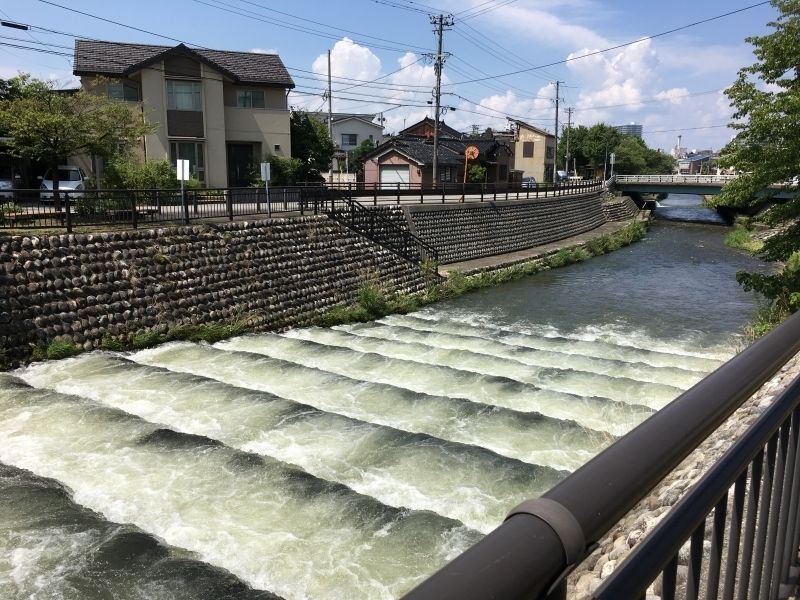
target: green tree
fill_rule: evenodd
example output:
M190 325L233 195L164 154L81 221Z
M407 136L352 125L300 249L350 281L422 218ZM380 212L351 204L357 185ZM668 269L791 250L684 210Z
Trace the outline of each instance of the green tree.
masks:
M303 111L293 110L290 119L290 126L292 150L292 157L300 161L299 167L294 174L295 182L314 181L323 181L321 173L329 170L335 149L326 127L321 121Z
M772 0L772 4L779 12L778 18L769 23L772 33L745 39L754 46L755 63L740 70L736 81L725 91L735 110L731 127L737 131L736 137L721 151L720 166L736 168L741 174L723 187L722 193L713 200L715 204L742 208L759 205L775 191L768 186L785 181L800 172L800 32L800 0ZM768 239L763 248L764 256L770 260L787 261L783 271L773 276L739 272L736 279L747 289L756 290L770 300L773 314L780 315L795 312L800 306L800 198L796 197L767 211L763 219L768 225L781 226L778 234Z
M358 147L348 152L348 161L351 172L356 173L356 181L364 181L364 158L376 147L372 139L364 139Z
M607 155L614 152L622 137L616 129L603 123L599 123L588 127L580 125L569 128L570 171L574 163L579 174L584 173L591 177L603 177L603 168L607 161ZM559 155L558 162L559 168L564 164L566 149L567 129L563 129L559 142Z
M487 169L485 166L478 164L474 164L469 166L467 173L467 178L468 182L473 183L483 183L486 179Z
M56 210L60 209L58 189L58 165L67 158L81 154L110 158L117 153L120 146L133 145L147 132L152 131L152 127L143 120L139 111L133 110L128 103L120 102L84 91L58 91L53 89L51 84L21 75L11 80L12 87L17 86L17 93L0 102L0 130L7 132L9 153L17 157L40 161L47 165L53 172L54 200Z

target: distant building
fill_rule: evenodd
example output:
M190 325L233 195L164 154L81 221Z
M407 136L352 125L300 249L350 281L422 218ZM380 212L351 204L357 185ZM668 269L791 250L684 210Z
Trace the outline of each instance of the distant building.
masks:
M624 135L628 135L635 136L642 139L643 130L643 126L641 124L631 123L630 124L618 125L614 127L620 134Z
M514 149L514 170L521 173L520 177L533 177L539 182L553 182L555 163L555 135L538 127L519 120L514 120L510 123L512 128Z
M715 167L715 157L712 150L694 150L678 160L678 173L686 175L703 174L711 174Z

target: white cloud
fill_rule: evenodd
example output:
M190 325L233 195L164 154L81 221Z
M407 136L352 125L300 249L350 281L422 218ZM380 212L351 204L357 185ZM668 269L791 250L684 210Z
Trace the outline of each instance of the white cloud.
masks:
M266 49L257 47L255 48L251 48L250 51L251 53L266 54L278 54L278 53L277 49L271 48Z
M345 37L334 45L331 51L331 73L332 77L366 80L373 80L381 75L381 61L369 48L356 44L350 39ZM327 78L328 68L328 53L319 55L312 65L312 71L322 79Z
M674 88L662 91L654 95L654 98L667 102L674 105L679 105L687 103L690 100L688 99L689 89L681 87L683 88Z

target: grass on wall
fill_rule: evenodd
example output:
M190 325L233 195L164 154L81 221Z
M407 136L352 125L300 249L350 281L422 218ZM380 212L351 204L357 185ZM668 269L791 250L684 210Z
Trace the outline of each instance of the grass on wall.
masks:
M315 324L326 327L353 322L366 322L381 318L389 314L403 314L415 311L431 303L455 297L474 290L495 286L538 273L544 270L561 267L614 251L641 239L646 232L646 225L641 222L634 222L614 233L602 235L579 246L562 249L551 255L531 261L468 276L453 270L444 281L434 282L431 278L425 291L411 294L388 295L374 277L366 277L359 290L357 302L351 305L336 305L316 318ZM423 273L431 270L430 265L422 264Z

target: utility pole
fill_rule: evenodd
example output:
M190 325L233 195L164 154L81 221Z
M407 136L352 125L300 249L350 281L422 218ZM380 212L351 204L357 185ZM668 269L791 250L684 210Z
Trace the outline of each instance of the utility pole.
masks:
M331 72L331 50L329 49L327 54L328 64L328 92L327 90L328 98L328 132L331 140L333 143L332 130L332 95ZM331 160L329 182L333 182L333 163ZM334 147L336 146L334 141Z
M433 154L433 186L437 187L438 151L439 124L441 103L441 78L445 56L442 51L443 43L443 32L446 27L451 27L454 23L452 15L440 15L430 15L430 22L436 27L435 32L437 36L437 52L435 58L434 67L436 76L435 99Z
M567 134L566 138L565 161L565 171L569 172L569 160L570 156L569 149L570 136L571 126L571 116L574 109L570 106L567 110L568 115Z
M558 142L559 130L558 132L559 118L559 104L560 88L560 84L565 82L557 80L555 82L556 89L555 108L555 146L554 167L554 171L553 176L554 182L557 181L557 164Z

